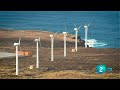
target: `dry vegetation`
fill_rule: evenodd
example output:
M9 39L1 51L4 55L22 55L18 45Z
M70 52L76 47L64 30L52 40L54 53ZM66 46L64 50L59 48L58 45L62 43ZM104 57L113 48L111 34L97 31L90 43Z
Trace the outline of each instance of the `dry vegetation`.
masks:
M14 42L17 42L20 35L22 36L21 43L21 50L28 51L32 52L31 53L29 56L19 58L19 74L17 77L15 74L15 58L10 58L0 59L0 79L119 79L120 77L120 60L119 51L120 49L100 49L88 48L86 49L82 47L78 47L78 52L71 52L74 45L73 39L71 39L72 35L68 37L67 46L67 56L65 59L63 56L63 41L61 33L60 35L59 33L55 39L54 57L54 61L52 63L50 60L50 40L49 36L50 32L30 31L9 31L1 30L0 33L0 51L13 52L15 52L15 48L13 45ZM36 60L36 58L32 56L35 55L36 51L36 47L35 49L36 44L32 41L36 38L38 38L39 35L41 38L42 49L41 47L40 50L40 68L38 69L35 68ZM113 71L104 73L105 74L97 74L95 71L95 66L99 64L104 64L108 67L112 67L113 69ZM29 69L30 64L31 65L35 65L33 69Z

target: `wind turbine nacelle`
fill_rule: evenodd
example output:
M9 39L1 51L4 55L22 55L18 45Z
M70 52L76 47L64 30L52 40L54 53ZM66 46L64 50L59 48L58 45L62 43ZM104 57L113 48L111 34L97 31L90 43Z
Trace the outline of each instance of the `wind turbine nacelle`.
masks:
M54 37L52 34L49 35L51 38Z
M38 39L33 40L36 42L37 42L41 41Z
M21 45L18 43L14 43L14 47L15 46Z
M87 28L89 26L85 25L84 28Z
M67 32L63 32L64 35L67 35Z
M76 28L73 29L76 31L78 31L78 29Z

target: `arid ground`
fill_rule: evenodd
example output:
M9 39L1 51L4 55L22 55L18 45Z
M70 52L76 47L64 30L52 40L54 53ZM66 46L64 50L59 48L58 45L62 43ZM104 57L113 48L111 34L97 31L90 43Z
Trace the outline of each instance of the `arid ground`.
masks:
M1 28L0 33L0 52L6 52L15 53L15 46L13 46L14 42L18 42L20 35L21 37L21 44L19 48L20 51L27 51L31 53L27 56L23 57L19 57L19 74L17 77L15 74L15 61L15 57L13 58L6 58L0 59L0 79L120 79L120 57L119 52L120 54L120 49L108 48L85 48L81 46L81 42L78 43L78 52L72 52L72 49L74 49L74 38L73 40L74 35L69 35L68 33L67 40L67 57L63 57L63 49L64 43L63 38L63 34L57 34L55 35L54 44L54 61L51 61L51 51L50 47L51 44L49 35L54 33L50 32L26 30L16 30L18 31L10 30L2 30ZM99 64L104 64L108 67L112 67L113 71L107 71L106 73L102 74L97 74L96 71L96 66ZM41 41L41 46L39 43L39 69L36 68L36 56L35 58L36 52L36 44L37 43L33 42L36 37L37 39L40 35ZM33 65L33 69L29 69L30 65Z

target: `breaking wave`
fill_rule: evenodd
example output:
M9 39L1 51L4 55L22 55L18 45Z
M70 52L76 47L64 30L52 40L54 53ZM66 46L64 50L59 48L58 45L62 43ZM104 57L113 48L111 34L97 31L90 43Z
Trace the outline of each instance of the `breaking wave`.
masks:
M94 39L89 39L88 38L87 43L89 46L90 47L103 47L107 45L106 43L100 42Z

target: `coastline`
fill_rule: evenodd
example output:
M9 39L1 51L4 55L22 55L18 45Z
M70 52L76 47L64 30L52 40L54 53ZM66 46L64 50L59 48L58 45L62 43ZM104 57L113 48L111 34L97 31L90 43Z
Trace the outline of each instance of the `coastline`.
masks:
M72 52L72 50L74 47L74 38L73 40L74 35L71 35L67 37L67 56L65 59L63 56L63 34L61 34L57 33L55 37L54 48L54 62L51 62L50 59L50 44L51 46L49 34L55 34L52 32L41 31L35 30L16 30L18 31L12 30L0 30L0 51L13 52L15 52L15 47L13 46L14 42L18 42L20 35L21 37L21 45L19 49L23 51L27 51L32 52L32 54L28 56L23 58L19 58L20 66L20 77L18 78L24 78L28 77L32 78L45 78L45 75L39 77L36 73L40 74L44 72L49 76L48 73L59 71L64 73L63 71L69 70L65 73L69 73L68 76L69 77L65 76L64 78L73 78L70 73L72 72L72 69L76 74L77 70L79 72L88 73L87 75L88 77L88 74L96 74L95 71L95 66L99 64L104 64L108 66L108 67L112 67L114 71L111 72L113 76L117 74L119 75L120 74L119 71L120 70L119 65L119 57L120 59L119 53L120 49L118 48L90 48L78 47L78 52ZM15 58L9 58L11 59L6 58L8 59L1 59L0 62L0 72L0 78L11 78L10 76L15 74ZM33 42L36 37L37 39L40 35L41 40L40 57L40 69L38 70L34 69L35 71L36 72L32 72L32 71L28 69L29 65L34 64L35 66L36 58L32 56L35 55L36 51L36 44ZM78 76L73 77L75 78L81 78L79 74ZM89 78L96 78L98 77L90 76L92 77L89 76ZM32 76L27 76L25 75L29 73ZM10 71L3 69L7 67ZM51 76L50 78L54 78L56 76L54 75L53 74L54 77ZM6 73L9 76L7 77L5 76ZM119 78L117 77L119 76L115 77L113 78ZM57 77L60 78L61 78L61 76ZM104 78L104 76L100 78ZM68 71L71 70L71 72ZM109 74L109 73L110 72L106 73ZM13 77L16 78L18 77ZM107 77L110 78L112 77ZM8 73L9 71L9 75Z

